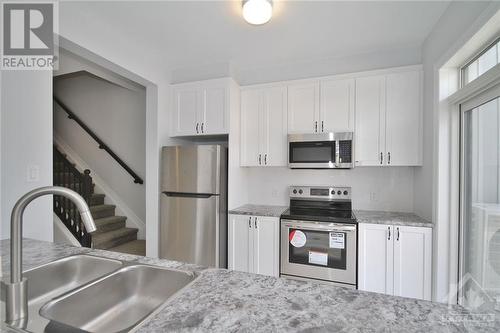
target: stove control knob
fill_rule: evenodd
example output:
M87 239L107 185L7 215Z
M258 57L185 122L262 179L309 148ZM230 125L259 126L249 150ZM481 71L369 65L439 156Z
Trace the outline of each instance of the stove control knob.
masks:
M303 194L303 190L301 188L299 191L299 194Z
M336 193L339 195L343 194L342 193L340 190Z
M348 195L348 191L344 191L343 194L347 196Z
M295 188L293 191L293 194L297 194L297 190Z
M332 190L331 193L331 195L335 195L336 191L335 193L335 190Z

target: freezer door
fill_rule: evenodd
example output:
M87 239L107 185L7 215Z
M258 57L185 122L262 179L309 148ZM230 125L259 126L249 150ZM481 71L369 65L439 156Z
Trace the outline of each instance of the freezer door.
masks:
M162 154L162 191L193 193L220 194L221 149L221 145L193 145L187 146L163 147Z
M187 196L186 194L168 193L163 193L161 206L162 212L162 219L160 227L160 257L163 258L212 267L219 267L219 240L220 236L219 217L219 196L213 195L207 195Z

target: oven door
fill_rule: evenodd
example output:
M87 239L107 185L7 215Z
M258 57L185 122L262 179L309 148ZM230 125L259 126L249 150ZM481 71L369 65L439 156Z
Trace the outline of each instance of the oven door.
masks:
M281 220L281 274L318 279L356 285L357 255L357 234L356 225L348 224L328 223L304 221Z
M336 168L336 141L289 141L289 166L292 168Z

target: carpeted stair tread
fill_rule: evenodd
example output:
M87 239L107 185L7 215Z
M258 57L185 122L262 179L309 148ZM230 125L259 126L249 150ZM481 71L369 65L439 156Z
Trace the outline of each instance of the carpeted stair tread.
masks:
M92 206L90 208L91 213L94 219L96 219L113 216L115 215L115 211L116 205L103 204L102 205L98 205Z
M138 228L125 228L127 227L105 232L96 232L92 234L93 247L97 249L108 249L137 239Z
M93 193L91 197L91 206L103 205L104 203L105 194L95 193Z
M111 251L130 254L134 255L145 256L146 254L146 245L145 240L134 240L112 248L107 249Z
M94 220L96 224L98 232L103 232L115 230L126 227L125 226L127 217L123 216L110 216L108 217L100 218Z

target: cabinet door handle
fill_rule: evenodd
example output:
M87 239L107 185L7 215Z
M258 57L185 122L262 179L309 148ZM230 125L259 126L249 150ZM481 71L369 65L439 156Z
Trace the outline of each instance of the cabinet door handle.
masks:
M391 230L389 226L388 228L388 240L392 239L391 238Z
M201 123L201 132L204 133L204 123Z
M382 166L383 162L383 154L381 151L380 156L380 163Z
M255 216L254 224L256 230L257 228L257 218Z
M251 217L249 217L248 225L250 229L251 227Z
M391 164L391 154L392 153L388 152L388 164Z
M196 133L199 134L199 123L197 123L196 126Z
M318 132L318 123L319 122L315 121L314 130L314 132Z
M267 164L267 154L265 154L264 157L264 162L266 166Z
M260 162L262 162L261 155L262 154L259 154L258 161L259 161L259 165L263 164Z
M400 237L400 234L399 227L397 227L397 236L396 240L399 241Z
M324 122L322 119L321 124L321 131L324 132Z

